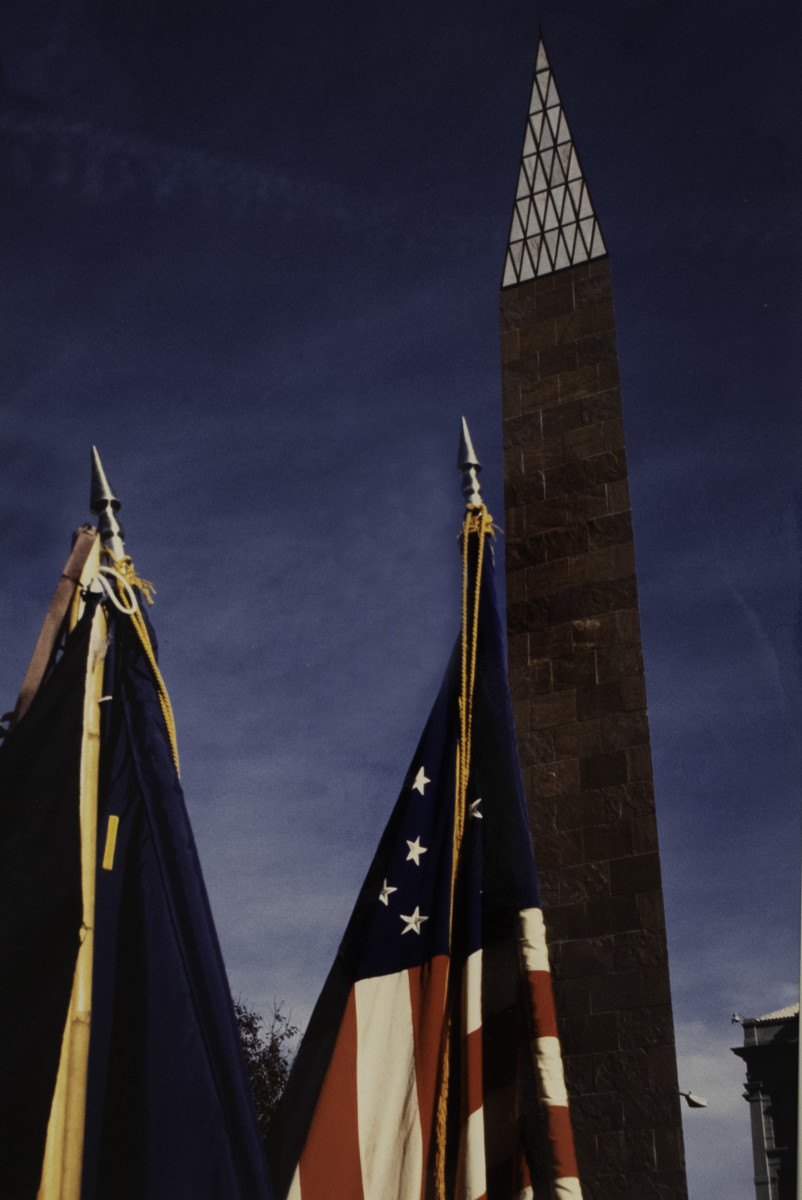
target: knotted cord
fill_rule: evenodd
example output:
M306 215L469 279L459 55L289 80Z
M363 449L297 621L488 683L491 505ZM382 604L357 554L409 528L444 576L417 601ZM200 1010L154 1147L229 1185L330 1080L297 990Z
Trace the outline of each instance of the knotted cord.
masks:
M106 547L101 552L110 560L111 566L101 566L101 576L110 575L115 578L121 599L133 596L135 605L124 608L117 604L121 612L130 617L153 674L161 710L164 719L176 772L180 774L175 723L171 705L165 684L157 663L146 624L132 589L137 588L148 604L152 606L155 589L152 583L139 577L136 572L130 555L117 560Z

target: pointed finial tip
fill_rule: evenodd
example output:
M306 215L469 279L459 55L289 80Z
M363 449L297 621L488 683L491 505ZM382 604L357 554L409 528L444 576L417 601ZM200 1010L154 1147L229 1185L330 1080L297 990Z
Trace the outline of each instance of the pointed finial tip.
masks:
M120 509L120 502L113 491L104 470L97 448L93 444L92 449L92 471L90 501L90 511L97 516L109 505L116 511Z
M466 466L474 466L478 469L482 468L474 449L468 425L465 416L461 417L461 431L460 444L458 458L458 468L461 472Z
M98 519L98 531L102 545L110 551L116 559L124 556L124 532L115 515L122 505L110 486L97 449L93 444L91 452L92 465L90 499L90 510Z
M479 506L483 503L478 475L481 470L481 465L476 454L465 417L463 415L462 420L459 451L457 468L463 477L462 490L467 506L472 507Z

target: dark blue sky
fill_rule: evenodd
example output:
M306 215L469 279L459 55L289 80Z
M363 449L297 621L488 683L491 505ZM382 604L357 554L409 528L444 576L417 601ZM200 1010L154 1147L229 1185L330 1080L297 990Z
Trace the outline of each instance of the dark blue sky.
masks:
M129 548L142 575L155 581L162 664L176 711L185 787L234 990L267 1011L275 997L303 1023L324 977L435 693L458 623L456 534L463 506L454 465L461 413L469 418L491 511L503 524L497 300L540 20L612 260L682 1086L711 1099L685 1121L692 1198L752 1196L748 1122L731 1010L757 1016L796 1000L799 890L799 614L800 303L799 18L794 4L753 0L451 3L145 2L15 3L0 17L7 97L0 113L3 263L2 308L0 682L11 708L74 527L87 518L89 445L95 441L121 500Z

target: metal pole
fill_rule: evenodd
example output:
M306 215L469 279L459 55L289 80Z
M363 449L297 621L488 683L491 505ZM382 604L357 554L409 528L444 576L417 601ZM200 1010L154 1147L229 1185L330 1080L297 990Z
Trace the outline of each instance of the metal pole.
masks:
M479 507L483 502L478 475L481 470L481 465L474 449L466 420L463 415L457 468L463 476L462 489L467 507Z
M90 501L90 511L98 517L98 530L102 548L108 550L116 560L122 559L125 555L124 540L124 531L117 521L116 513L120 510L120 502L111 488L102 465L97 449L92 446L92 471Z

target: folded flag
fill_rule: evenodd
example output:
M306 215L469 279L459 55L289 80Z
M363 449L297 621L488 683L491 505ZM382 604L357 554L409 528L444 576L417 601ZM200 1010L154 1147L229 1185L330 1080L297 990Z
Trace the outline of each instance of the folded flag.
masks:
M170 1196L212 1200L268 1200L272 1191L238 1032L231 993L178 776L166 694L156 667L154 632L140 610L138 623L115 610L112 616L104 686L101 779L98 813L98 848L92 1026L86 1099L87 1109L82 1200L147 1200Z
M469 506L463 533L463 627L440 691L299 1051L275 1123L273 1162L278 1194L291 1200L469 1200L549 1197L570 1200L580 1197L533 854L506 675L505 652L494 591L492 551L485 545L493 525L483 505Z
M19 1200L32 1200L37 1196L49 1116L82 927L81 856L79 792L83 707L82 702L90 629L86 622L74 632L61 659L23 721L0 744L0 1132L0 1194Z
M157 663L156 635L142 610L144 589L129 560L104 553L104 562L95 554L91 590L76 593L70 633L0 750L0 1194L10 1200L149 1200L188 1197L198 1200L270 1200L272 1192L232 999L179 780L171 709Z

